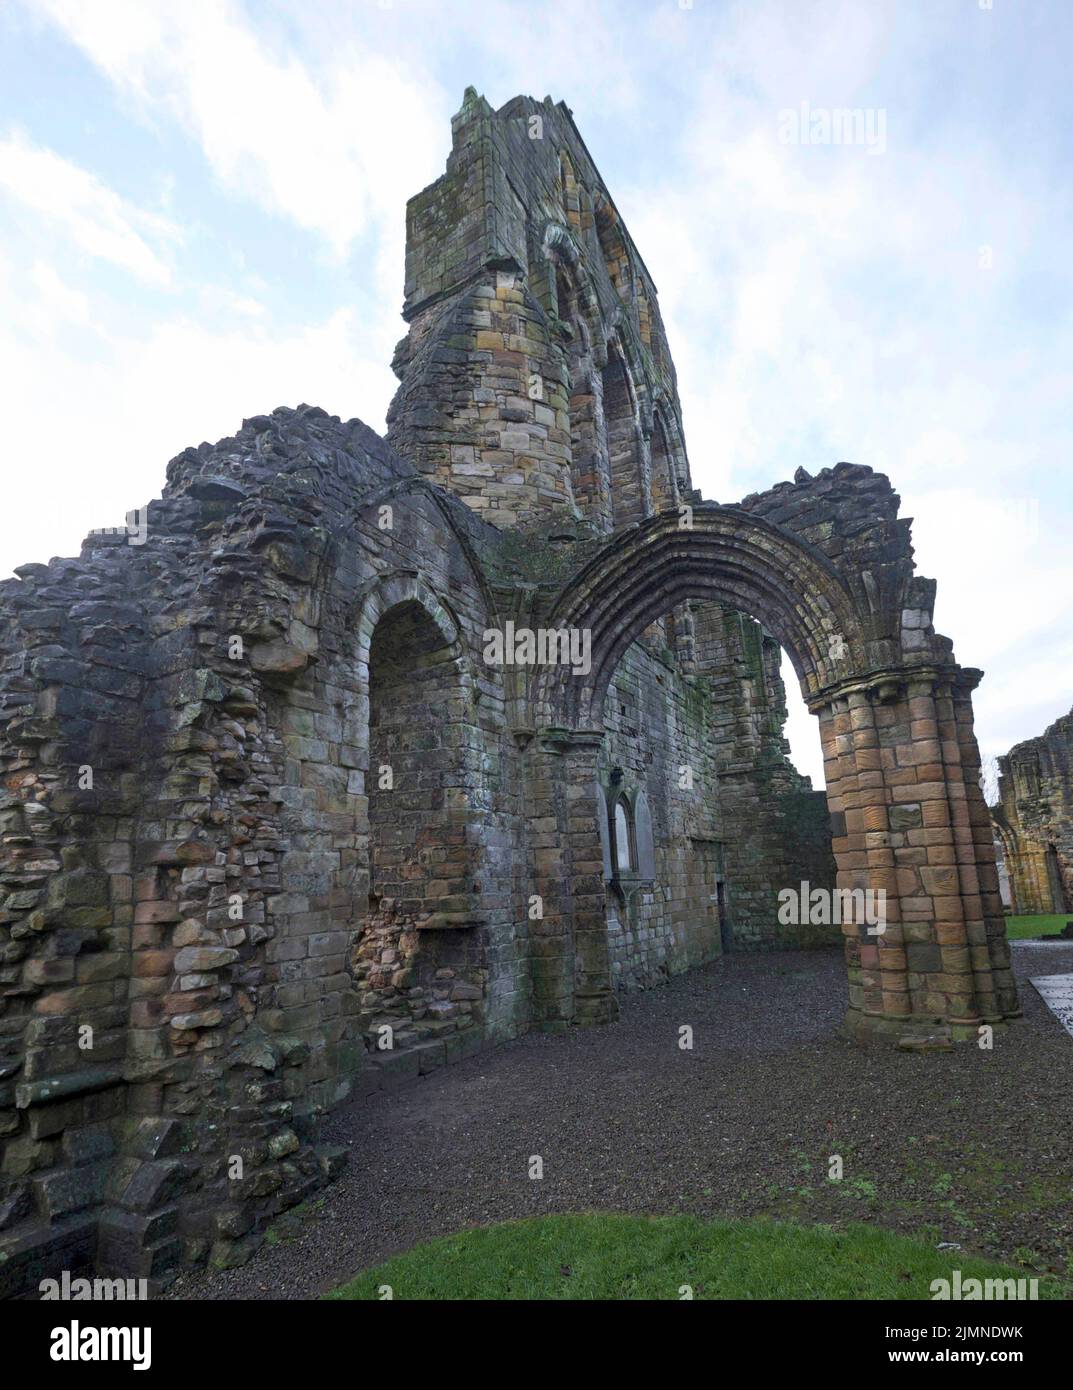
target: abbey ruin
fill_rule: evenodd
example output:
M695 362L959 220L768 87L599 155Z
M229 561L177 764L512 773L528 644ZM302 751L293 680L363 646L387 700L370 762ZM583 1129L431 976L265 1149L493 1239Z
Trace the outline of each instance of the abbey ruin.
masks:
M408 203L404 337L386 437L304 405L247 420L234 437L182 451L133 534L91 534L79 558L24 565L0 585L0 1294L12 1295L63 1269L163 1280L182 1263L242 1261L271 1217L333 1175L345 1155L320 1143L320 1120L333 1107L527 1031L614 1023L618 997L738 948L841 942L847 967L847 1030L860 1038L964 1037L1017 1015L971 708L979 671L962 668L932 624L935 584L914 573L909 524L886 477L843 462L728 505L702 500L691 482L674 371L653 282L564 105L518 97L497 112L470 88L455 121L446 174ZM835 884L885 894L885 926L779 924L779 891ZM787 652L823 740L826 798L789 762L779 646Z
M991 810L1009 880L1011 911L1020 914L1052 914L1073 913L1073 712L1059 719L1040 736L1018 744L1000 761L999 802Z

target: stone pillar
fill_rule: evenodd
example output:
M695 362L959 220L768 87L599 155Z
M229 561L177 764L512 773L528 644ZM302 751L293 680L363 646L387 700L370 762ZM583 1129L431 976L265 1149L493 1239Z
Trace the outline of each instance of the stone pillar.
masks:
M858 832L849 833L849 811L856 812L857 782L853 755L848 704L844 698L837 698L819 711L821 743L823 747L828 804L832 826L832 846L837 868L837 885L839 889L852 889L855 874L866 862L863 846L857 847ZM859 941L855 933L844 935L850 1012L864 1012L864 989Z
M873 691L866 688L848 693L848 707L856 786L847 818L847 828L853 840L858 861L863 853L863 865L851 871L849 887L883 894L885 918L882 931L873 933L861 922L843 924L844 933L851 933L858 939L863 991L863 1014L879 1020L895 1021L907 1018L910 1013L907 978L907 961L902 938L897 879L888 818L888 801Z
M958 865L958 846L955 823L965 820L964 792L959 767L952 770L944 756L943 735L950 735L949 702L937 703L934 676L926 674L908 683L909 727L911 742L903 753L915 776L905 789L921 810L922 829L909 831L907 837L926 851L916 874L921 886L914 904L914 924L911 944L907 948L914 1013L947 1021L956 1028L975 1028L980 1022L969 955L965 907ZM955 756L948 745L946 755Z
M534 1023L552 1029L569 1021L584 1025L612 1021L617 1015L617 1002L612 991L596 787L596 762L603 735L595 731L568 732L556 730L537 737L530 751L530 783L529 845L533 892L541 896L543 917L530 922Z
M533 1025L550 1031L564 1028L574 1014L574 965L570 918L571 906L564 830L567 819L562 754L559 747L538 738L529 745L527 777L527 841L530 894L539 898L539 914L528 921L530 964L531 1012Z
M957 1037L973 1037L981 1022L996 1022L1018 1012L1005 938L989 815L979 787L979 754L972 730L971 691L975 673L923 670L891 673L859 684L848 684L819 708L839 888L885 890L886 930L875 938L855 923L844 924L849 990L848 1026L853 1032L926 1034L938 1027Z
M980 754L974 732L971 693L980 678L976 672L963 672L951 687L952 709L966 796L968 828L964 837L965 861L975 865L979 915L970 922L968 932L970 954L979 980L978 991L984 982L990 982L990 994L980 1008L985 1023L1021 1015L1010 960L994 847L994 836L990 814L980 784Z
M575 1023L592 1024L614 1021L618 1015L617 1001L612 990L603 871L603 856L599 829L596 765L603 734L576 735L568 753L567 780L568 843L575 969Z
M989 820L984 806L984 819L987 836L986 847L974 841L973 804L970 800L968 782L973 780L979 797L979 756L974 737L967 741L957 719L950 683L943 683L935 689L941 750L951 814L951 825L963 917L963 942L954 950L944 946L944 970L948 957L959 973L970 973L974 999L970 1007L971 1021L998 1022L1002 1016L996 1002L982 898L979 866L987 853L993 863L994 853Z

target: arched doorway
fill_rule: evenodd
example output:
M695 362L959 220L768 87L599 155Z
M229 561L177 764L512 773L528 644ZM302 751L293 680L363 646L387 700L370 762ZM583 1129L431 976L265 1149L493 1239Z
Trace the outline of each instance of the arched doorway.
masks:
M468 756L471 692L455 621L419 582L399 578L378 589L367 602L363 622L367 637L368 695L368 764L363 776L367 803L368 852L365 867L354 879L355 928L350 970L359 993L359 1024L371 1052L384 1048L383 1033L390 1030L387 1051L395 1055L422 1042L433 1028L437 1037L469 1026L483 1011L484 943L477 910L478 841L473 833L471 807L476 796L474 760Z
M949 643L931 630L929 584L914 577L909 551L880 570L841 566L815 543L745 508L702 504L685 517L665 513L615 537L565 587L550 616L554 626L588 631L593 659L587 677L561 667L541 672L536 703L544 731L537 756L559 759L559 775L570 783L569 863L579 867L599 859L597 832L578 811L594 787L607 687L624 652L654 621L688 599L712 600L757 618L789 654L807 704L819 718L840 893L882 896L883 918L879 930L862 919L842 923L849 992L848 1027L861 1033L925 1034L939 1027L959 1037L1018 1013L1002 918L988 812L979 788L979 754L972 726L971 693L980 675L954 663ZM614 1015L602 906L583 875L570 904L573 996L561 1004L570 1016L596 1019ZM841 557L841 537L830 548Z

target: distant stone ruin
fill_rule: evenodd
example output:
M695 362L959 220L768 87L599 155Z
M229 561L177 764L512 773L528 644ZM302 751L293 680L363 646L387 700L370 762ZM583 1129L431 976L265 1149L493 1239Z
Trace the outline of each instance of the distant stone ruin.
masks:
M230 1265L249 1257L274 1214L304 1198L343 1161L320 1141L320 1120L332 1108L529 1030L612 1022L621 996L737 949L842 942L847 966L847 1028L863 1037L965 1037L1017 1014L972 717L977 671L962 669L932 625L935 583L914 574L909 524L886 477L844 462L725 506L703 501L692 485L674 371L653 282L564 105L518 97L497 112L468 90L444 176L409 202L404 338L387 438L304 405L247 420L236 436L179 453L133 532L91 534L79 558L24 565L0 587L0 1292L14 1294L64 1270L165 1281L182 1262ZM789 763L780 644L820 725L827 799ZM779 894L803 885L886 901L884 921L778 919Z
M1073 913L1073 712L1060 718L1040 736L1018 744L1000 760L999 802L992 812L1010 885L1010 909L1016 914L1052 914Z

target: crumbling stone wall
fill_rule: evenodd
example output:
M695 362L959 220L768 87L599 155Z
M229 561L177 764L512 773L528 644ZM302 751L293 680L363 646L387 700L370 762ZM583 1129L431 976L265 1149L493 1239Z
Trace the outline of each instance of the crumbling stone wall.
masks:
M688 874L693 855L690 835L718 840L721 824L715 800L714 747L707 742L706 693L699 678L682 676L670 661L662 662L638 643L621 664L605 701L606 738L598 766L610 808L614 792L621 790L633 801L644 791L651 818L655 861L653 874L605 875L612 973L620 988L646 987L717 955L722 947L711 897L715 886ZM613 838L613 825L608 821L608 835Z
M114 536L90 540L80 560L28 567L2 586L4 835L3 1172L4 1285L30 1281L44 1260L88 1261L149 1277L185 1258L239 1259L273 1211L300 1199L338 1159L315 1148L320 1115L358 1087L378 1086L383 1068L417 1069L446 1058L448 1045L433 1029L423 1051L369 1056L351 957L369 906L368 752L369 648L380 610L423 601L472 670L488 616L461 504L423 492L394 506L395 530L384 532L365 498L410 482L410 472L368 429L304 408L246 422L239 436L174 459L164 500L150 504L145 545ZM507 1036L524 1023L525 950L510 842L522 822L508 789L488 816L476 805L466 839L481 877L480 945L467 953L483 986L483 1037ZM472 717L485 779L510 789L500 761L515 758L494 679L482 674L480 711ZM449 615L426 586L452 596Z
M852 1029L964 1035L1017 1014L970 708L974 681L930 624L935 586L914 574L907 523L886 478L844 463L729 506L702 503L690 486L673 377L654 288L564 108L520 98L498 113L467 93L447 177L410 203L407 318L389 445L363 425L304 406L246 420L236 436L180 453L139 534L90 536L79 558L21 567L0 591L0 1294L67 1267L164 1280L181 1261L229 1264L249 1257L271 1219L336 1171L344 1156L320 1141L328 1109L529 1029L599 1023L615 1017L616 994L709 959L721 948L720 893L740 942L771 943L775 892L827 866L811 797L786 758L776 640L787 650L822 731L839 887L883 887L891 898L886 934L876 941L843 923ZM592 665L495 662L485 640L508 625L585 635ZM628 871L610 864L616 787L634 820ZM628 379L610 430L603 387L609 352Z
M652 281L564 104L518 97L496 111L470 88L453 125L453 145L445 174L408 204L405 307L409 331L393 362L402 382L388 416L388 441L423 474L434 478L499 527L545 518L551 507L584 517L601 531L648 514L653 508L652 438L656 438L656 490L665 505L690 488L675 377Z
M1060 718L1040 736L1017 745L1000 761L999 804L991 810L995 826L1001 838L1012 898L1012 911L1023 914L1073 912L1073 713Z

